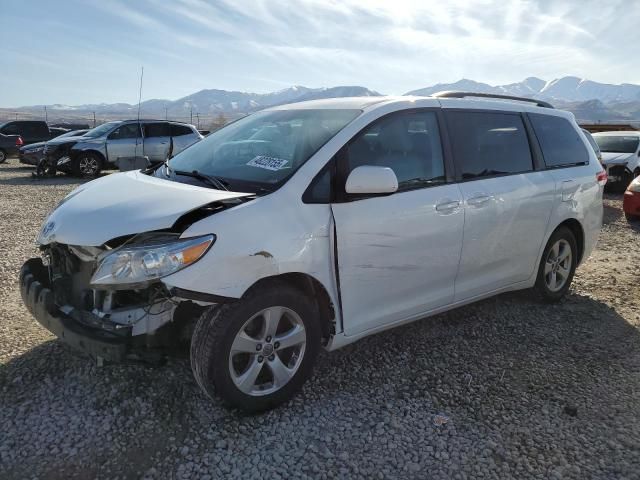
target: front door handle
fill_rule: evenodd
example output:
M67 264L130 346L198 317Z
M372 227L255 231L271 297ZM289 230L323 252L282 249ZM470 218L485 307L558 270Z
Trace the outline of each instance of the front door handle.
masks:
M450 213L458 209L460 205L460 201L454 200L443 200L443 201L437 204L436 205L435 209L439 212L444 213Z
M492 195L485 194L481 194L470 198L466 201L467 205L475 207L480 207L491 201L493 199Z

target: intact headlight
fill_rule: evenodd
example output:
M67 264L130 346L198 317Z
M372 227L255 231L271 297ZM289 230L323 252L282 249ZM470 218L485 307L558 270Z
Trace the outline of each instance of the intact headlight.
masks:
M211 235L175 241L156 245L124 246L112 252L102 259L90 282L92 286L101 287L144 284L172 274L194 263L201 258L215 241L215 235Z

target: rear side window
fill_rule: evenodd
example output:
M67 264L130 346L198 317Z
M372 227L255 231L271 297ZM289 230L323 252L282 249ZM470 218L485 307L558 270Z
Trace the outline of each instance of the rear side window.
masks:
M49 135L49 128L47 124L43 122L33 122L31 125L32 133L38 136L42 136L45 137Z
M188 127L183 125L171 124L170 127L171 136L180 136L193 134L193 131Z
M545 163L547 167L557 167L584 164L588 163L589 155L580 134L573 126L570 121L564 118L555 116L529 113L529 117L542 151Z
M15 123L10 123L1 128L0 134L1 133L8 135L16 135L21 133L20 130L19 125Z
M447 117L455 161L463 179L472 179L490 176L528 172L533 170L532 157L528 140L523 121L519 114L484 112L467 112L458 111L447 113Z
M170 133L169 124L165 123L150 123L144 125L145 137L149 138L152 137L169 137Z

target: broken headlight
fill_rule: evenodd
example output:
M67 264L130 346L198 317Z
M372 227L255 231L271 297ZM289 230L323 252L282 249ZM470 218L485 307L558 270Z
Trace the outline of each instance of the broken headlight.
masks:
M144 284L162 278L178 271L195 262L203 256L215 240L215 235L206 235L204 236L158 244L125 246L117 249L102 259L90 282L93 287L103 287Z

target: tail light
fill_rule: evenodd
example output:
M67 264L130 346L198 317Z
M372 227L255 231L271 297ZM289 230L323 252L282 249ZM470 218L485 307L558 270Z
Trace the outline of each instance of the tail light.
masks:
M608 178L608 174L604 169L596 174L596 181L597 181L599 185L604 186L607 182Z
M23 146L24 144L24 142L21 136L18 136L16 139L16 146L19 147Z

